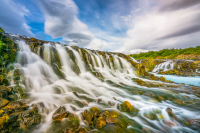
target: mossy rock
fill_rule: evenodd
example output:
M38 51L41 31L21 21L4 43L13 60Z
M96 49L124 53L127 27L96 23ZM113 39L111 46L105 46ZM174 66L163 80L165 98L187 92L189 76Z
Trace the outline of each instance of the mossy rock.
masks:
M95 126L97 129L102 128L105 126L106 126L106 119L105 118L100 116L97 120L95 124Z
M86 122L87 120L88 125L93 125L93 122L94 114L86 110L85 110L83 114L83 117Z
M17 111L22 111L27 109L29 107L27 105L19 101L13 101L11 102L6 106L2 109L11 109Z
M5 106L9 103L9 101L3 98L0 98L0 108L4 107Z
M179 99L175 99L174 101L173 99L173 103L175 103L179 105L184 105L186 104L182 101L184 100Z
M7 80L5 75L1 75L0 73L0 85L7 85L5 86L9 85L9 84L8 80Z
M64 79L66 78L66 75L60 70L58 66L54 64L52 68L53 68L54 71L59 78Z
M131 105L128 101L124 101L121 105L120 103L120 109L125 112L134 112L132 111L137 112L140 110L135 109L133 105Z
M65 107L60 107L53 113L52 118L52 119L56 121L60 121L64 118L68 116L69 112L67 112Z
M98 117L100 115L101 111L96 107L93 107L88 110L95 116Z
M81 72L80 69L77 64L73 63L72 68L72 69L78 76Z
M150 112L148 113L144 113L144 116L149 119L152 120L157 120L158 119L156 114L154 112Z

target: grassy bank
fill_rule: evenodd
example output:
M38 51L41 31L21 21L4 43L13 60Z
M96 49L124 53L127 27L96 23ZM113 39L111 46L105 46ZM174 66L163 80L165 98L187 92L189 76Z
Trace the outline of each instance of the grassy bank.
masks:
M150 51L145 53L135 54L131 54L130 56L136 59L187 59L200 60L200 46L198 46L194 48L192 47L184 49L165 49L158 51Z

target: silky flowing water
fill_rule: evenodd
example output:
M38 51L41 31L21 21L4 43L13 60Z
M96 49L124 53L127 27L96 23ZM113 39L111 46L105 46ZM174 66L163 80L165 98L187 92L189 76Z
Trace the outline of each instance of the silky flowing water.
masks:
M87 70L85 62L82 59L82 55L80 50L78 51L69 46L65 46L60 44L52 44L48 43L43 46L44 47L43 51L44 55L43 60L39 55L41 48L38 49L38 55L32 52L27 44L23 41L18 41L20 51L18 52L17 63L15 64L15 68L21 68L24 72L24 78L20 84L29 92L30 98L26 101L29 105L41 102L44 104L44 108L39 111L42 115L42 122L32 131L36 133L40 132L44 132L48 129L52 122L52 115L58 107L63 106L70 112L78 115L82 126L85 125L81 116L82 112L92 107L97 107L101 110L118 110L116 105L128 100L135 108L139 109L139 112L135 117L122 112L121 113L140 125L149 129L154 132L199 132L194 128L190 128L175 120L176 126L171 127L166 125L165 121L169 121L173 119L167 115L166 109L170 107L179 119L196 119L200 118L200 112L198 109L177 105L169 101L157 102L151 98L143 95L137 95L129 92L138 89L159 94L174 95L172 96L181 97L187 95L183 93L176 94L161 88L149 88L137 85L136 83L132 81L132 78L138 78L133 67L124 59L118 55L112 54L114 65L112 65L108 54L106 58L94 51L88 50L86 51L91 55L92 64L90 63L91 70L99 72L104 77L104 81L97 78ZM61 63L61 71L65 74L65 79L61 79L53 70L51 61L54 57L52 53L54 52L52 49L56 50ZM66 48L72 51L75 56L77 65L81 72L78 76L73 70L72 65L73 61L69 56ZM150 112L158 112L158 120L150 120L143 115ZM187 96L192 99L199 100L196 96L192 95ZM108 102L114 103L110 106ZM100 98L101 102L98 102ZM110 68L108 63L110 63Z

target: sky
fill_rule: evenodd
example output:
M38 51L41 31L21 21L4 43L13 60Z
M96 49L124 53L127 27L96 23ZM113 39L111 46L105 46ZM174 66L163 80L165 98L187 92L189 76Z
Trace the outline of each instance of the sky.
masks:
M61 42L70 45L74 45L85 48L103 51L118 52L122 52L126 54L145 52L153 50L160 50L166 48L180 48L195 47L200 45L200 0L0 0L0 26L8 33L19 34L44 40Z

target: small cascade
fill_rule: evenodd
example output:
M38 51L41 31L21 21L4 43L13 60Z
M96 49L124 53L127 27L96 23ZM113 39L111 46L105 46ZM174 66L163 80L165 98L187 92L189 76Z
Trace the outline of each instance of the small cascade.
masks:
M181 98L182 94L171 94L170 92L160 88L150 88L138 85L132 81L132 78L139 78L136 75L131 63L121 56L117 54L84 49L66 45L46 43L38 49L37 54L33 53L24 41L17 41L20 49L15 66L23 70L25 79L20 85L24 85L31 96L27 102L30 105L40 103L44 105L40 111L38 112L42 114L42 123L32 132L37 133L50 131L48 130L52 123L52 115L60 106L64 106L68 112L72 113L78 116L80 122L80 126L84 127L87 126L82 117L82 113L92 107L97 107L101 110L109 110L120 111L119 106L123 101L128 101L139 111L138 115L121 112L123 116L128 118L129 121L134 121L134 124L128 126L129 129L135 124L139 125L134 127L137 131L141 132L145 129L148 129L154 132L163 132L167 131L172 132L196 132L194 130L184 126L180 122L169 116L166 110L168 108L172 108L175 113L179 115L180 119L184 119L186 115L191 118L197 118L199 115L199 110L192 110L185 108L182 106L177 106L173 103L168 101L156 102L154 96L153 100L149 95L155 94L155 96L162 96L164 97L169 96L174 97L177 95ZM160 69L168 70L173 68L173 62L166 62L158 65L152 72L156 72ZM175 121L174 128L172 128L166 122ZM153 114L157 119L151 119L149 114ZM136 95L136 90L145 95Z
M173 61L167 61L165 62L160 64L155 66L155 68L151 71L155 73L156 73L160 71L166 71L174 69L174 65Z

